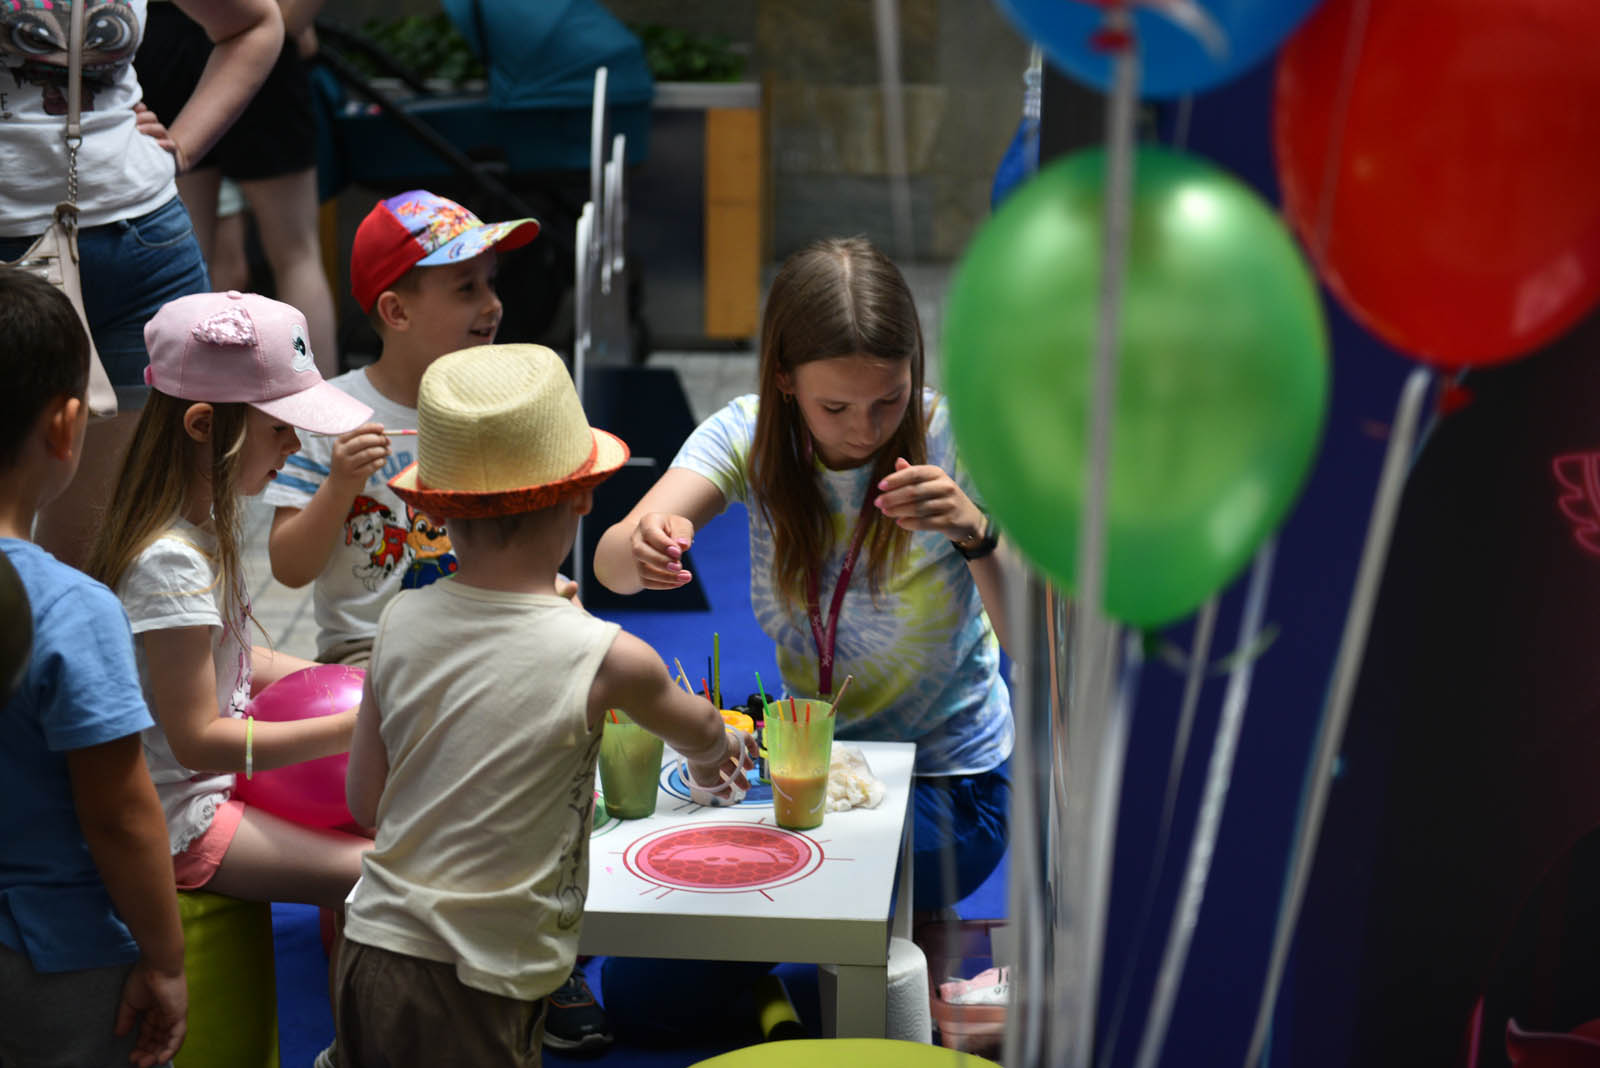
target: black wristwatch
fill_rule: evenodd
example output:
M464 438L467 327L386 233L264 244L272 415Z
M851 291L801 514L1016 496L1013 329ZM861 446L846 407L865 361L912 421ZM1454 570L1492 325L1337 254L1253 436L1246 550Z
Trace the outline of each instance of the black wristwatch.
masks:
M983 518L983 526L981 535L976 542L969 547L961 542L952 540L951 544L959 554L969 561L983 558L993 553L997 547L999 539L999 531L986 512L981 507L979 511Z

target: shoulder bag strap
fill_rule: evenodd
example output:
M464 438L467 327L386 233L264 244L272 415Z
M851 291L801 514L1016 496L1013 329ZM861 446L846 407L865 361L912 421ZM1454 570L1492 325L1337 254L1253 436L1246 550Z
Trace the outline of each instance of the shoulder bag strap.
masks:
M68 105L65 135L68 171L67 203L71 205L74 225L78 191L77 154L82 142L81 124L82 66L82 55L86 16L87 0L71 0L67 99Z

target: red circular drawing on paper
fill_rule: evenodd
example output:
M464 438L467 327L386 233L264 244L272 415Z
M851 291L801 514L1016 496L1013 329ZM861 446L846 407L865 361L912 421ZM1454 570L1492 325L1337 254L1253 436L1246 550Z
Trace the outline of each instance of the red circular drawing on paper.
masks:
M696 891L725 892L768 889L808 876L823 860L822 848L806 836L765 825L729 823L676 829L637 840L624 853L624 862L636 875L663 886Z

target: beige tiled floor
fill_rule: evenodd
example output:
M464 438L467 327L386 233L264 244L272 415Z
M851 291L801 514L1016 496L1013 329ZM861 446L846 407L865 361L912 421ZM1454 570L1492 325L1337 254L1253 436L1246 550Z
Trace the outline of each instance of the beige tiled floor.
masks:
M272 511L255 499L247 507L247 557L255 617L277 648L294 656L313 657L316 650L316 627L312 611L310 586L293 590L273 580L268 567L266 541ZM661 352L650 355L647 366L673 368L678 372L695 419L700 421L738 395L757 389L757 354L753 352ZM935 386L939 381L938 343L948 266L941 264L917 264L903 269L921 314L927 354L927 381Z

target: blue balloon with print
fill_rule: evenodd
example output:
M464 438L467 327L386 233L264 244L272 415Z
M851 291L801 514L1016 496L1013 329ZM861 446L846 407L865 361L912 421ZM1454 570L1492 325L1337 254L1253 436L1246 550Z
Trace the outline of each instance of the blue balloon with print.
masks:
M1319 0L1130 0L1141 61L1140 96L1165 99L1204 90L1235 78L1266 59L1315 8ZM1113 56L1096 48L1093 39L1105 22L1105 3L1082 0L996 0L1000 7L1029 38L1037 42L1057 67L1077 80L1104 91L1111 87ZM1179 13L1188 7L1218 31L1223 49L1215 53Z

